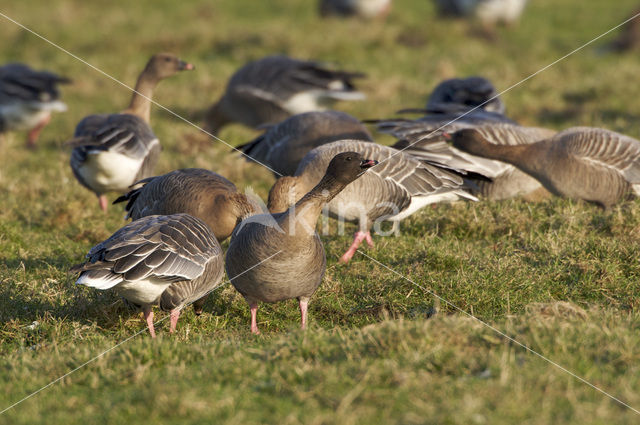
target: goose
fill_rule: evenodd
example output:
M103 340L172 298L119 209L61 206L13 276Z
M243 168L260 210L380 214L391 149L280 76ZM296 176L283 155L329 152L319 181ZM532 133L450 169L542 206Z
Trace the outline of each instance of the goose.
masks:
M349 139L372 141L372 136L366 127L357 119L343 112L331 110L327 111L314 111L294 115L277 124L270 127L261 135L252 141L238 147L250 160L254 160L270 167L276 177L294 174L299 163L306 154L315 147L338 140Z
M435 120L397 123L395 128L388 122L387 130L400 139L393 147L418 158L434 159L449 167L466 170L491 179L478 178L471 175L466 177L467 183L473 195L491 200L501 200L522 197L530 200L538 199L547 195L539 181L511 164L470 154L462 151L447 143L442 135L445 131L450 133L467 128L476 128L488 142L499 145L518 145L529 144L549 138L556 134L556 130L534 127L526 127L505 122L496 122L477 120L472 114L471 118L465 117L455 122L447 121L442 122Z
M161 147L149 124L150 118L151 97L154 89L161 80L184 70L191 70L195 67L168 53L160 53L151 57L138 79L128 108L120 113L90 115L81 120L75 129L74 138L67 143L73 148L70 161L71 168L78 181L84 186L95 193L98 198L101 209L106 212L108 202L105 193L113 191L126 192L131 184L152 174L160 152Z
M383 18L389 13L391 6L391 0L320 0L319 5L320 15L324 17L329 16L341 16L345 17L352 16L357 16L362 18L369 19L380 17Z
M462 129L448 136L455 148L475 155L510 163L537 179L550 192L558 196L589 201L607 210L629 193L640 194L640 141L625 135L600 128L574 127L560 132L549 138L535 143L518 145L500 145L489 143L478 129Z
M640 45L640 23L638 19L635 19L640 12L640 8L636 8L628 17L627 19L632 19L623 26L620 31L618 36L613 40L597 50L601 53L612 52L618 53L637 49Z
M275 302L294 298L298 299L301 316L301 328L305 329L307 321L307 309L309 300L321 283L326 267L326 259L322 242L315 229L316 223L324 205L365 172L369 168L375 165L375 161L365 159L357 152L343 152L334 156L328 163L319 182L291 208L279 214L262 214L249 217L239 224L233 232L225 260L225 269L232 284L245 299L249 305L251 314L251 332L258 335L257 318L258 302Z
M316 110L324 110L338 100L360 100L364 98L363 94L355 90L353 80L365 76L361 73L329 70L317 62L300 60L280 55L276 55L249 62L232 76L221 99L209 108L205 113L205 129L215 135L225 124L237 122L253 128L266 124L275 124L295 114Z
M68 108L60 99L58 84L67 84L72 81L48 71L35 71L28 66L20 63L11 63L0 67L0 132L28 130L27 147L35 148L38 137L41 131L51 121L51 112L63 112Z
M349 185L329 201L326 208L332 217L359 223L359 230L355 233L353 243L340 260L346 263L352 258L362 241L366 240L369 245L373 246L370 228L377 222L382 220L393 221L395 231L400 221L427 205L432 203L462 199L478 200L474 196L468 193L463 185L463 178L433 161L423 161L389 147L367 142L352 140L342 140L317 147L306 155L299 165L294 176L285 176L277 180L269 193L268 206L270 212L275 213L283 212L298 200L321 180L325 169L333 157L341 152L354 151L380 163L361 178Z
M155 338L152 307L157 304L164 311L170 311L170 333L175 331L181 309L186 305L200 299L220 285L223 274L223 259L220 245L211 231L203 221L187 214L147 216L132 222L118 230L110 237L92 248L87 255L88 262L72 266L69 273L79 273L76 283L103 290L112 288L128 301L141 307L151 336Z
M438 84L429 97L427 101L426 110L431 113L436 112L449 112L466 111L475 107L494 113L501 114L505 114L505 105L498 96L498 92L494 86L488 79L478 76L471 76L473 77L447 79Z
M485 25L494 25L499 23L510 24L516 23L519 19L526 5L527 0L436 0L437 8L440 14L447 16L462 17L470 17L478 20Z

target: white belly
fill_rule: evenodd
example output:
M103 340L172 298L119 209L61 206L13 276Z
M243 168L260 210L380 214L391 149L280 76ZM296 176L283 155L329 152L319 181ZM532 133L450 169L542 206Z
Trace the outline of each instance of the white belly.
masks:
M324 109L322 105L320 105L319 100L320 95L319 91L306 91L297 94L287 99L283 106L290 114L297 114Z
M119 294L131 302L142 305L147 303L147 305L156 303L161 295L167 288L170 284L165 281L161 281L157 279L146 279L130 282L132 281L124 281L117 286L116 288Z
M34 104L28 103L17 102L5 105L0 105L0 116L2 116L6 124L6 129L12 131L29 130L37 126L42 121L50 115L50 109L42 109L37 107L39 103Z
M143 159L134 159L118 153L107 151L96 151L88 154L85 162L79 167L78 171L84 180L92 189L98 193L103 193L113 191L123 192L128 190L129 186L133 184L137 174L142 164Z

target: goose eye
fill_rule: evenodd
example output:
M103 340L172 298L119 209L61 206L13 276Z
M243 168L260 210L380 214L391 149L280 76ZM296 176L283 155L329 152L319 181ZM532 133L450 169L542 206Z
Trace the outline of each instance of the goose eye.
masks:
M351 161L352 159L352 157L348 156L347 158L346 156L346 161Z

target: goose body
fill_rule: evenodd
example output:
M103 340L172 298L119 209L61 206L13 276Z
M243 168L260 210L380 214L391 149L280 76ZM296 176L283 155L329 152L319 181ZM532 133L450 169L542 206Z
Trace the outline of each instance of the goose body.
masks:
M552 137L535 143L511 146L507 145L497 145L487 142L480 132L474 129L462 130L452 134L453 147L477 155L510 163L537 179L550 192L559 196L583 200L595 203L604 208L609 208L630 193L640 194L640 141L625 135L604 129L585 127L574 127L558 133Z
M153 90L161 80L183 70L193 69L192 65L185 62L170 54L157 54L152 57L139 77L129 107L121 113L113 114L96 114L85 117L77 126L72 140L67 143L73 148L70 163L73 172L80 183L98 196L101 208L106 211L107 203L105 192L125 192L134 182L151 175L158 159L161 147L149 124L151 99Z
M293 175L299 163L308 152L318 146L338 140L353 139L367 141L372 141L372 137L366 127L357 119L345 113L337 111L313 111L292 116L279 123L268 128L263 134L247 144L237 147L249 158L269 166L277 177L283 175Z
M496 88L487 78L476 76L465 78L456 78L445 80L438 84L429 97L426 107L427 111L433 112L438 111L444 112L448 111L452 112L468 110L477 107L486 111L504 115L505 109L505 105L499 97Z
M518 21L526 5L527 0L436 0L436 2L439 12L444 15L460 17L471 17L477 19L487 25L493 25L499 23L512 24Z
M182 307L203 297L218 286L222 278L223 270L222 250L216 238L204 222L187 214L176 214L165 216L148 216L132 222L114 233L111 237L92 248L87 255L88 262L71 267L70 273L80 273L76 283L103 290L112 288L129 301L141 307L148 325L151 335L155 337L152 306L159 305L162 310L171 312L171 333L175 330L180 311Z
M261 214L245 218L233 232L226 256L225 267L231 283L246 298L251 310L251 329L253 333L258 333L256 318L258 302L274 302L294 298L298 299L301 313L301 325L305 328L308 301L320 284L326 267L326 261L323 245L314 228L323 206L375 163L363 159L359 153L347 152L335 156L326 168L321 181L291 208L279 214Z
M355 16L368 19L387 16L391 7L391 0L320 0L319 4L321 16Z
M237 122L253 128L266 124L275 124L292 115L317 110L323 110L339 100L361 100L365 96L354 88L353 80L364 75L360 73L329 70L317 62L300 60L282 56L270 56L246 64L231 77L224 94L219 101L209 108L205 117L205 128L215 134L227 123Z
M62 112L67 110L66 106L60 99L58 84L70 83L70 80L47 71L36 71L23 64L17 63L11 63L0 67L0 132L29 130L26 146L35 147L38 136L41 131L51 119L51 112Z
M148 215L166 215L180 213L186 213L198 218L206 223L220 242L228 238L235 227L244 217L261 212L260 207L245 195L238 192L236 187L233 183L222 176L209 170L191 168L187 169L176 170L160 176L150 177L136 183L141 186L118 198L114 203L127 201L126 209L128 218L135 220Z
M359 223L359 230L356 234L353 244L341 259L346 262L352 257L360 243L365 239L372 246L370 229L376 222L382 220L398 222L423 207L431 203L463 199L478 200L465 190L462 177L451 171L435 164L435 161L423 161L392 148L373 143L350 140L343 140L320 146L308 153L302 161L293 177L281 177L270 191L268 208L272 212L280 212L285 210L319 182L328 163L336 154L347 151L355 151L366 157L380 162L362 177L346 187L325 206L332 217Z

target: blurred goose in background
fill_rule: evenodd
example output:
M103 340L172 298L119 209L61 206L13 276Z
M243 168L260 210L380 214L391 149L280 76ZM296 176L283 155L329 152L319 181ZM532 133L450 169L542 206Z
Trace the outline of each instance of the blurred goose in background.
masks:
M364 77L362 73L331 70L316 62L299 60L283 56L269 56L246 64L232 76L221 99L205 112L205 129L215 135L225 124L237 122L253 128L266 124L275 124L292 115L317 110L324 110L339 100L363 100L365 95L355 90L353 79Z
M533 199L547 195L539 181L508 163L471 154L460 150L445 141L444 132L452 133L462 129L474 128L490 143L498 145L521 145L534 143L555 136L556 130L521 126L504 122L483 121L472 115L461 118L451 124L449 120L441 122L434 119L430 121L397 122L393 128L393 123L387 122L383 131L389 132L400 140L392 146L418 158L437 161L451 168L462 169L490 178L489 180L472 175L464 177L473 195L492 200L500 200L521 196Z
M122 297L141 308L151 336L155 337L152 306L157 305L164 311L170 311L170 332L174 332L182 307L201 298L220 285L223 273L223 261L221 247L212 232L204 222L187 214L176 214L165 216L148 216L132 222L114 233L111 237L92 248L87 255L88 262L71 267L70 273L80 273L76 283L103 290L114 288Z
M580 199L597 204L607 210L625 196L632 194L640 195L640 141L625 135L600 128L574 127L560 132L549 138L535 143L518 145L499 145L488 142L478 129L463 129L448 136L456 149L479 156L510 163L539 180L542 185L553 194L563 197Z
M305 155L315 147L338 140L353 139L367 141L373 141L372 137L367 128L357 119L345 113L336 111L315 111L295 115L286 119L278 124L271 126L261 135L252 141L238 147L246 156L248 160L255 160L271 168L276 177L294 174L299 163Z
M500 23L510 25L516 23L519 19L526 5L527 0L436 0L437 8L440 14L447 16L464 17L476 19L486 26L493 26Z
M77 126L72 140L67 143L73 147L70 164L74 174L80 183L98 196L100 207L106 212L108 202L104 194L111 191L124 192L135 182L152 174L161 149L160 143L149 125L151 101L153 90L160 81L181 71L195 69L192 65L181 60L172 54L160 53L151 57L138 79L128 108L118 114L98 114L85 117Z
M391 0L320 0L319 5L320 15L324 17L329 16L341 16L346 17L355 16L366 19L383 18L389 13L391 6Z
M629 15L627 19L634 18L628 22L621 28L620 33L615 39L608 43L598 50L602 53L609 51L618 52L623 52L637 49L640 45L640 17L636 16L640 14L640 7L638 7Z
M465 78L456 78L445 80L438 84L429 97L426 107L427 112L438 112L442 113L451 112L463 112L471 109L477 107L486 111L501 114L505 114L505 105L499 97L496 88L487 78L476 76Z
M358 152L343 152L331 158L325 166L320 179L292 208L278 214L262 214L247 218L234 230L226 256L225 266L227 274L232 284L244 297L250 306L251 316L251 333L258 334L257 320L258 302L275 302L294 298L298 299L301 316L301 328L306 328L308 302L320 284L326 268L326 260L322 241L314 229L323 207L351 183L366 172L376 162L364 159ZM274 194L274 197L287 194Z
M0 67L0 132L28 130L27 147L35 148L38 137L43 128L50 122L52 111L61 112L66 111L67 107L60 99L58 84L70 83L72 81L48 71L35 71L26 65L18 63L11 63Z
M370 246L374 245L369 231L376 221L383 220L394 222L394 231L400 221L427 205L432 203L462 199L478 200L464 189L462 178L453 171L461 172L465 171L446 169L435 161L423 161L392 148L368 142L349 140L343 140L317 147L305 156L293 177L286 176L278 179L270 191L268 204L269 210L273 213L283 212L300 199L323 178L324 171L334 156L343 152L354 151L379 163L361 178L346 187L329 202L326 207L332 217L338 218L359 223L359 229L354 236L354 242L341 258L341 262L348 262L364 239Z

